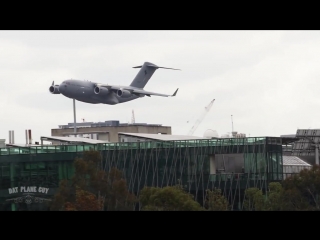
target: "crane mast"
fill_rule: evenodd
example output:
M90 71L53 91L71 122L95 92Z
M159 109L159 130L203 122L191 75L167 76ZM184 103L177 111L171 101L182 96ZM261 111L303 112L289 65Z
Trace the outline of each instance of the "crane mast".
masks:
M188 135L192 136L195 131L206 115L210 110L212 106L214 101L216 100L214 98L205 108L205 110L200 117L201 118L198 118L196 122L191 129L188 134Z

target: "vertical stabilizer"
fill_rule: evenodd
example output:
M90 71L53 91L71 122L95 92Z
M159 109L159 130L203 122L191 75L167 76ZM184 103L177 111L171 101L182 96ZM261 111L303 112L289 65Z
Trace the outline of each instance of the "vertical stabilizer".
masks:
M149 62L145 62L142 66L132 67L135 68L141 68L136 76L130 85L130 86L140 88L144 88L148 81L154 73L159 67Z

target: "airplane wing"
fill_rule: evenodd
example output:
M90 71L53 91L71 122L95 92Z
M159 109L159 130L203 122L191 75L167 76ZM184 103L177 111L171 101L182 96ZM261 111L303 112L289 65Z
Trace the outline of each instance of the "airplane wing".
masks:
M177 92L179 88L177 88L175 92L171 95L169 95L157 93L147 91L140 89L142 90L138 89L125 89L131 91L133 95L134 94L143 94L150 97L150 95L160 96L167 97L171 97L176 96Z
M105 84L97 84L98 87L102 87L106 88L110 90L126 90L130 92L132 93L130 94L140 95L142 94L150 97L152 95L166 97L171 97L176 96L177 93L179 88L177 88L175 92L171 95L163 94L152 92L146 91L142 89L130 88L118 86L114 86Z

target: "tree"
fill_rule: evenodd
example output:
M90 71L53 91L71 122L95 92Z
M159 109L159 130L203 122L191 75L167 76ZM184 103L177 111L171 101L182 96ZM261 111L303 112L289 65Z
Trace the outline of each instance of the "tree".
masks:
M268 189L264 195L262 191L257 188L249 188L245 191L244 210L255 211L286 211L313 210L314 208L308 201L307 197L303 195L296 185L295 181L292 179L282 183L277 182L273 182L269 183Z
M284 190L286 191L286 195L291 196L290 202L292 207L296 210L320 210L320 201L319 197L320 191L320 165L315 165L308 169L302 169L299 173L292 176L284 180L283 183Z
M103 207L103 202L101 198L99 199L97 199L96 195L84 190L81 190L79 187L76 191L76 199L75 203L67 202L66 202L64 206L66 211L101 211L101 210Z
M114 168L108 172L102 171L100 152L91 150L84 152L82 158L75 158L74 165L75 172L70 182L66 180L61 181L59 188L55 196L51 206L51 210L72 210L85 211L89 209L92 210L97 210L100 206L100 210L133 210L136 202L136 197L131 193L128 190L126 182L122 176L122 172Z
M192 195L183 190L183 188L179 185L174 186L169 186L161 188L155 187L144 187L140 192L140 202L142 205L142 210L147 211L200 211L204 210L199 203L195 201Z
M122 172L117 169L113 168L109 173L108 176L108 184L107 188L108 190L105 197L105 209L111 211L124 210L126 211L133 210L134 205L137 201L137 200L135 195L128 192L128 189L126 181L122 178Z
M65 208L65 203L67 202L71 202L75 201L75 197L74 199L73 196L70 191L70 187L68 185L68 180L62 180L59 185L59 187L57 191L54 196L54 198L51 204L50 205L50 210L58 211L60 210L64 210Z
M289 211L310 210L314 209L309 203L307 197L303 196L302 192L298 188L295 181L293 179L284 181L282 184L278 182L273 182L269 183L268 189L265 194L262 194L262 191L257 188L251 188L247 189L245 194L244 209L247 210L251 210L262 211L260 210L269 211Z
M245 198L243 204L243 206L244 210L251 211L261 211L265 209L264 207L265 205L265 199L263 195L262 191L257 188L249 188L245 190Z
M227 199L221 194L221 190L219 189L215 189L211 191L210 190L206 190L206 205L205 203L206 209L208 209L210 211L224 211L229 210L229 204Z
M285 193L281 183L277 182L270 182L268 188L269 186L269 190L267 192L266 196L266 200L265 204L264 209L268 211L280 211L285 209L284 195Z
M301 193L297 188L293 187L293 188L284 189L283 203L283 210L286 211L302 211L313 210L313 207L309 204L308 199L301 194Z

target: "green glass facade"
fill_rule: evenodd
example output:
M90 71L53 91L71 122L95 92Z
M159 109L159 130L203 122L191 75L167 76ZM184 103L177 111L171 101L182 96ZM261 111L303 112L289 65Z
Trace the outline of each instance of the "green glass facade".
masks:
M183 141L112 143L96 145L73 145L43 146L27 148L12 148L0 149L0 210L46 210L50 199L58 186L61 179L70 179L73 173L73 161L76 157L80 157L83 151L92 149L100 151L103 157L103 167L106 172L114 166L122 171L127 182L129 190L137 195L144 186L153 186L162 187L180 183L188 191L203 205L206 189L220 188L235 210L241 210L245 189L251 187L267 188L269 182L282 180L283 176L282 163L282 147L281 138L260 137L262 138L240 138ZM26 190L25 186L36 186L37 190L48 189L46 195L38 191L31 196L24 192L25 197L21 198L22 191ZM20 189L19 193L14 193L13 188Z

